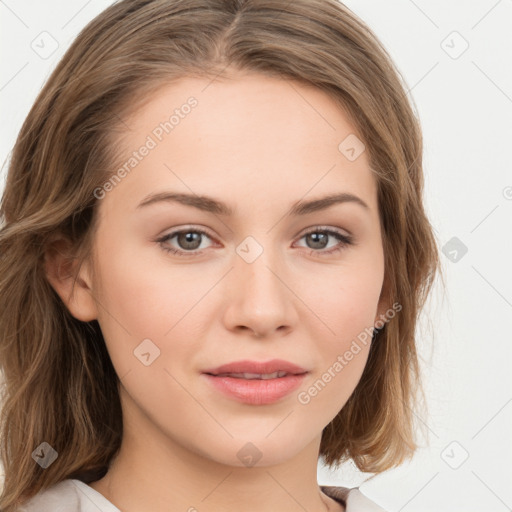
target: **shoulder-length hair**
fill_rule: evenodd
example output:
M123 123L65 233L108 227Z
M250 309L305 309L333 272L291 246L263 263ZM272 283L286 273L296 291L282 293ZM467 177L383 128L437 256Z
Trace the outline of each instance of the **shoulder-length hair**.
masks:
M120 156L116 139L125 129L122 119L136 111L157 88L186 76L219 77L228 69L248 70L312 85L326 92L351 119L365 145L377 185L385 264L385 290L389 303L398 302L402 310L375 335L363 375L348 401L322 433L320 455L330 467L351 458L362 471L377 473L401 463L417 449L412 413L421 382L414 329L439 267L436 239L423 207L422 137L419 123L397 69L377 38L347 7L335 0L125 0L113 3L82 30L46 82L24 122L13 149L0 210L0 363L3 374L0 453L5 473L0 509L10 512L23 500L66 478L78 478L89 483L102 477L119 449L123 430L117 379L97 321L82 322L72 316L46 278L43 258L60 235L69 241L79 265L89 256L96 225L98 200L93 191L109 179ZM59 453L56 460L44 470L31 455L45 441Z

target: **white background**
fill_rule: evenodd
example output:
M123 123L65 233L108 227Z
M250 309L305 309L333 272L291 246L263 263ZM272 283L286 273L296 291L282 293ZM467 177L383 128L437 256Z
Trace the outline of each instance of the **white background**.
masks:
M332 473L319 463L319 484L359 486L362 492L391 512L484 510L499 512L512 509L512 279L510 269L512 258L512 173L510 151L512 144L512 0L484 0L471 2L411 0L352 0L345 2L377 34L399 68L424 128L425 203L441 248L447 246L441 256L447 279L445 295L438 282L418 331L430 414L418 418L431 435L428 442L420 437L422 447L409 463L367 481L370 475L360 474L351 463ZM9 155L22 123L42 85L81 28L113 2L106 0L73 1L28 1L0 0L0 83L1 117L0 130L1 192L5 178ZM44 60L32 48L44 30L59 43L55 52ZM468 247L461 258L460 245Z

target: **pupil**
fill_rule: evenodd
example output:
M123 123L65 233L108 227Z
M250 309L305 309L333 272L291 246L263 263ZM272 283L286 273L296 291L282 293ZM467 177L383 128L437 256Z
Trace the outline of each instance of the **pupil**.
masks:
M327 236L326 234L322 233L312 233L307 236L309 236L313 238L313 242L314 244L318 244L319 242L319 245L312 247L315 248L324 248L326 244Z
M182 247L188 249L196 249L200 244L196 243L199 241L201 234L196 232L186 232L179 235L179 242Z

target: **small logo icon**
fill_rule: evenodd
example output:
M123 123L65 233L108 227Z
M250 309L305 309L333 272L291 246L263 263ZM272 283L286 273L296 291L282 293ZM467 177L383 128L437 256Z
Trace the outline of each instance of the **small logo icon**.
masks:
M42 31L31 43L31 47L36 54L41 58L45 60L49 58L58 48L59 44L55 38L47 31Z
M351 162L356 160L365 150L365 146L363 142L354 134L349 134L338 146L339 151Z
M508 200L512 200L512 186L508 186L503 189L503 196Z
M58 453L53 448L53 447L46 442L43 442L33 451L31 455L34 460L44 469L48 468L58 457Z
M254 262L263 252L263 248L252 236L248 236L237 246L236 251L238 255L248 263Z
M458 238L454 236L442 247L442 251L447 258L454 263L459 262L462 258L468 251L467 246Z
M441 43L441 47L453 60L457 59L468 49L469 45L468 41L457 31L452 31Z
M145 339L134 349L134 355L146 366L151 365L154 360L160 356L160 348L149 339Z
M250 467L254 466L262 457L262 452L252 443L248 441L237 453L237 457L245 466Z
M457 441L452 441L441 453L441 457L448 466L455 470L457 469L468 459L469 455L468 451Z

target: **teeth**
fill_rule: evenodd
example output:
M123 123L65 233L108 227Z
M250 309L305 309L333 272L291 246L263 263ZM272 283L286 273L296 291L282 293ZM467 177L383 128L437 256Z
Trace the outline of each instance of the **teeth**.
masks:
M282 371L279 371L269 374L241 373L232 373L220 374L217 376L226 376L236 378L251 379L249 380L256 379L260 379L264 380L277 378L286 376L288 372Z

